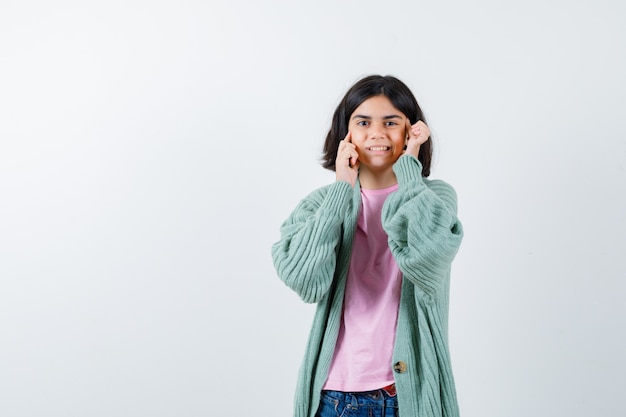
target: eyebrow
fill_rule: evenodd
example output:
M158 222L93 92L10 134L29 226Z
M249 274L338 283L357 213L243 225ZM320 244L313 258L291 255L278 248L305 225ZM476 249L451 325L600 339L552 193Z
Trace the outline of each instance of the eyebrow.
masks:
M396 119L401 119L401 116L399 115L387 115L382 118L383 120ZM352 116L352 119L356 119L358 118L371 120L372 118L371 116L363 115L357 115L359 114Z

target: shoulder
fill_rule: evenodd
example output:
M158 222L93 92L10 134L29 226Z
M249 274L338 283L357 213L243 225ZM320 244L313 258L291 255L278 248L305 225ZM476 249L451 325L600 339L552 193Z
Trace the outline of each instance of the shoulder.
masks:
M313 212L320 209L340 212L342 207L349 202L353 193L352 187L348 183L337 181L318 188L309 193L306 197L301 200L297 206L296 211Z
M329 193L333 183L316 188L312 191L302 199L300 203L303 204L321 205L321 204Z

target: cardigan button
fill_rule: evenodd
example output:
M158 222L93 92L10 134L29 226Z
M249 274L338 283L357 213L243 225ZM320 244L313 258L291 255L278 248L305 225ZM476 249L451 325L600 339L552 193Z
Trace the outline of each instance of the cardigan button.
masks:
M402 361L399 361L395 363L393 367L394 371L398 373L403 373L406 371L407 367L406 368L406 363Z

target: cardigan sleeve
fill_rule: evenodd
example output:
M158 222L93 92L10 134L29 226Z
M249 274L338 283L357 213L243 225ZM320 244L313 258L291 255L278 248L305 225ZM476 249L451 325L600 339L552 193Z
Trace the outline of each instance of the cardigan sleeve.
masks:
M402 155L392 167L398 180L398 190L387 198L382 215L383 225L389 237L389 246L403 274L421 290L429 296L437 296L462 240L463 228L457 217L457 209L456 194L453 188L445 182L437 180L432 181L424 180L422 176L422 167L419 160L410 155Z
M337 249L340 243L342 234L342 223L346 212L350 207L353 190L350 184L346 182L338 181L330 185L314 192L300 202L296 208L281 226L281 239L272 246L272 256L274 264L280 279L306 302L311 303L320 301L330 288L334 275L337 258Z

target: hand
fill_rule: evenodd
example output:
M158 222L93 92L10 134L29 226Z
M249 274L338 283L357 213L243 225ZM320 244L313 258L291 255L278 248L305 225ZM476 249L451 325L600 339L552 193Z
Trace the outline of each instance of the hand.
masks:
M336 177L337 181L345 181L349 183L354 187L358 174L358 168L360 163L358 160L358 154L356 150L356 146L351 142L351 134L349 131L343 141L340 141L338 148L337 156L335 164Z
M411 126L408 118L407 117L406 126L408 136L406 148L403 153L406 153L412 155L417 158L419 153L420 146L427 141L430 136L430 130L424 122L420 120L415 124Z

